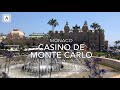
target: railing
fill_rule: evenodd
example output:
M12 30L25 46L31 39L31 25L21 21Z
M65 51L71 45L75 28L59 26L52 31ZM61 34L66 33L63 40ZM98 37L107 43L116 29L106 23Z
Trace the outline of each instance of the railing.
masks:
M101 59L101 62L100 63L104 65L108 66L117 70L120 71L120 60L113 59L109 58L99 57L96 57Z
M20 55L18 56L14 56L14 57L10 59L10 65L19 64L24 62L27 56L28 55ZM0 65L1 67L5 67L6 58L4 57L0 57Z

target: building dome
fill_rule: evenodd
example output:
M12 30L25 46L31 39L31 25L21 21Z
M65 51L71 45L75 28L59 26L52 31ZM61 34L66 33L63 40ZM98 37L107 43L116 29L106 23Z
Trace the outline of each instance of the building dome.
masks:
M18 29L12 29L14 30L9 33L12 35L19 35L20 38L24 38L22 37L26 34Z

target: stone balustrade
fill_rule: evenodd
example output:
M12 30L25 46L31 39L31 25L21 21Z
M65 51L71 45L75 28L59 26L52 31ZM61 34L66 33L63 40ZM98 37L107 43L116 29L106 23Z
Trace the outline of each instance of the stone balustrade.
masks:
M97 58L100 58L101 59L101 62L100 62L102 65L108 66L117 70L118 72L120 71L120 60L112 59L111 58L97 57ZM110 78L120 78L120 74L116 76L113 77L110 77ZM95 57L96 58L96 57Z
M106 66L108 66L112 68L117 69L119 72L120 70L120 60L113 59L109 58L99 57L96 57L101 59L101 62L100 63Z
M100 64L107 66L108 66L115 69L119 72L120 70L120 60L113 59L109 58L99 57L93 57L96 58L100 58L101 60ZM15 56L17 57L13 57L13 60L17 61L15 60L19 61L21 58L21 56ZM3 59L5 58L1 57L0 58L0 62L1 64L4 60ZM120 73L119 75L112 77L110 78L120 78ZM27 56L23 56L25 60L26 57Z

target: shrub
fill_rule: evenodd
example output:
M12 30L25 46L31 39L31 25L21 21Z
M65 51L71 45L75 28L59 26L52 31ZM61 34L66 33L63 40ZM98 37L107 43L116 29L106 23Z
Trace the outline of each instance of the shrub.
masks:
M106 71L105 69L100 69L99 66L99 62L101 62L101 59L97 58L93 58L89 60L87 60L86 59L85 64L90 71L89 77L92 78L103 78L102 75L107 72Z
M94 51L93 56L98 56L98 57L106 55L106 53L102 52L95 52Z

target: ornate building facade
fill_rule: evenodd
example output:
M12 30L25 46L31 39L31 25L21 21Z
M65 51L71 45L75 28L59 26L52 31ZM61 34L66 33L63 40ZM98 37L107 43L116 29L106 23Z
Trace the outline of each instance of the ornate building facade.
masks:
M40 33L33 33L28 36L30 37L25 37L25 35L23 31L22 33L19 29L15 29L8 34L5 41L8 43L6 44L18 45L23 44L21 45L34 46L38 46L40 43L45 44L50 44L50 39L71 39L74 41L69 43L70 45L77 44L81 44L85 43L87 45L88 49L94 50L96 51L100 51L107 50L108 46L108 41L105 40L105 38L104 31L102 30L97 29L95 30L90 30L86 21L85 21L82 27L81 27L76 24L74 27L70 28L68 23L67 21L64 27L64 30L58 31L52 32L54 31L49 31L48 34ZM64 44L66 43L61 43Z
M13 29L13 31L12 31L8 34L8 38L10 35L11 39L20 39L24 38L25 35L26 34L18 29Z
M14 29L9 33L8 33L5 40L4 39L4 43L6 43L11 45L15 44L14 45L18 44L23 43L25 37L25 33L18 29Z
M81 29L77 24L73 27L72 28L71 30L67 21L65 27L64 25L64 30L59 31L61 32L55 31L56 32L50 31L49 34L50 38L54 38L65 39L73 39L72 45L73 43L77 43L80 44L85 43L89 49L94 49L95 51L99 51L99 49L102 50L104 50L108 48L108 41L105 41L105 37L104 32L103 30L89 30L87 23L87 21L85 21Z

